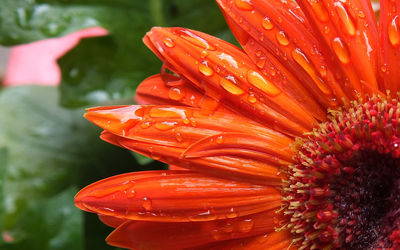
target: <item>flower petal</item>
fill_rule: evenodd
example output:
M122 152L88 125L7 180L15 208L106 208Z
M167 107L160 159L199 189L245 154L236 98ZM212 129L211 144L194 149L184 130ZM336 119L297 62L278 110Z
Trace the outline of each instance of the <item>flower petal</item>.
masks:
M88 186L80 191L75 198L75 204L84 210L121 219L155 221L181 222L188 221L206 221L218 219L233 218L275 209L281 206L281 196L280 191L273 187L256 185L206 176L190 171L149 171L124 174L102 180ZM122 221L115 221L109 217L103 217L107 223L114 225Z
M264 162L257 159L246 158L235 156L210 156L198 158L183 157L186 148L180 148L147 143L133 140L117 136L108 132L104 132L101 136L102 139L115 145L120 146L139 153L168 164L173 164L184 168L189 169L212 176L255 183L262 185L273 185L280 186L282 183L281 166L286 165L284 160L273 162Z
M373 11L369 0L350 0L345 2L338 0L319 0L315 1L309 0L300 0L297 1L311 25L317 35L324 38L325 44L325 48L329 49L328 54L335 55L336 65L339 65L345 73L348 79L341 79L345 82L345 86L348 86L355 91L353 96L356 98L358 93L377 93L378 89L377 78L377 66L378 40L377 25Z
M225 240L241 238L245 238L250 236L268 233L273 233L278 217L274 211L266 212L238 218L203 222L164 223L158 222L127 222L119 227L109 235L106 241L111 245L126 248L139 250L143 249L147 250L150 249L154 250L161 249L165 250L170 249L183 249L195 247L209 243Z
M333 76L338 73L333 71L334 67L331 67L321 53L321 47L318 41L310 30L306 19L296 3L292 1L268 0L270 1L255 0L251 1L252 8L242 8L239 0L234 3L227 0L217 0L232 31L249 56L268 78L275 83L293 98L306 106L307 110L320 120L324 120L324 112L320 110L321 106L325 109L329 107L335 107L342 98L347 98L344 87L339 85Z
M229 112L226 108L218 102L206 95L187 80L183 78L174 76L164 71L160 74L152 76L144 80L139 86L136 91L136 101L141 104L174 105L180 105L201 108L204 114L212 113L217 109ZM172 79L165 79L168 78L175 77Z
M161 106L122 106L118 107L104 107L89 109L85 117L108 132L103 133L102 138L111 143L144 154L157 160L187 168L195 169L196 171L229 178L240 178L260 182L279 183L281 177L277 175L281 166L291 160L292 152L291 145L293 140L279 133L264 127L259 124L248 119L231 113L216 110L213 114L203 115L200 108ZM252 157L256 154L260 157L260 152L255 151L255 146L247 143L247 149L244 143L241 150L236 147L236 151L220 151L228 153L220 156L189 157L185 158L183 154L188 147L210 136L227 134L229 142L235 139L229 137L230 132L242 136L236 139L243 142L249 140L265 147L266 156L253 159L244 153L253 152ZM233 147L222 143L220 147ZM194 147L190 152L194 153ZM220 141L216 140L215 145Z
M400 1L382 0L381 3L381 10L379 30L380 32L380 45L381 66L380 71L383 81L383 86L381 86L381 89L390 90L394 96L400 89L400 85L399 81L400 77L400 71L398 68L398 64L400 60Z
M125 219L124 219L112 216L102 214L98 214L99 219L105 224L111 227L116 228L127 221L129 220Z
M154 28L145 36L144 41L162 60L167 62L175 72L181 74L216 100L226 103L228 107L236 110L247 116L260 122L269 127L273 126L276 130L300 136L305 130L310 130L316 121L308 112L301 108L301 104L293 100L283 91L265 78L244 52L224 41L200 32L179 28Z
M260 235L242 239L237 239L225 241L217 242L201 246L190 250L200 250L204 249L213 250L250 250L259 249L278 250L287 249L287 250L296 248L289 248L292 244L293 238L292 240L292 235L288 230L284 230L284 231L268 233L269 234Z

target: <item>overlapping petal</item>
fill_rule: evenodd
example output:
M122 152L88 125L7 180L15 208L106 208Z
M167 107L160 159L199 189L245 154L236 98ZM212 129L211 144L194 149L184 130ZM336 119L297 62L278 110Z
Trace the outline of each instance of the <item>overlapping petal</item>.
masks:
M245 117L217 110L211 114L204 114L200 108L163 106L122 106L118 107L104 107L90 109L85 117L107 131L101 135L103 139L119 146L133 150L158 160L212 175L228 178L250 180L260 183L279 186L282 178L279 174L282 165L292 161L292 139L280 133L267 128Z
M206 94L218 101L222 102L244 115L260 122L266 126L289 134L300 135L311 128L317 121L303 108L302 104L292 99L274 83L266 79L245 53L229 43L200 32L181 28L160 28L156 27L149 31L144 40L147 46L164 61L168 64L170 69L182 75L199 88L204 90Z
M278 215L272 210L270 211L251 215L237 218L212 221L200 222L164 223L160 222L140 222L132 221L124 223L113 232L110 235L107 239L108 243L115 246L133 249L144 250L150 249L154 250L161 249L165 250L170 249L187 249L209 244L215 242L233 239L244 238L251 236L262 235L274 232L276 225L280 219Z
M102 215L102 219L113 227L124 221L112 218L134 220L175 222L198 221L207 221L239 217L276 209L281 206L281 192L274 187L257 185L211 177L188 171L148 171L146 172L130 173L112 177L95 183L83 189L76 195L75 202L77 206L84 210Z
M322 54L322 49L318 40L315 36L302 12L294 1L282 1L278 0L266 1L257 0L253 1L246 8L246 1L237 1L217 0L234 34L245 50L247 54L269 79L283 89L293 98L306 106L308 111L320 120L324 120L326 107L334 107L340 103L342 98L347 99L349 92L335 80L334 74L338 74Z
M326 48L323 52L325 55L334 56L333 68L341 68L345 75L341 77L340 81L348 89L354 91L352 96L356 99L358 94L366 94L377 93L378 89L377 77L378 75L378 42L377 23L369 0L352 0L344 2L337 0L319 0L315 1L309 0L301 0L297 1L317 36L324 39L320 43Z

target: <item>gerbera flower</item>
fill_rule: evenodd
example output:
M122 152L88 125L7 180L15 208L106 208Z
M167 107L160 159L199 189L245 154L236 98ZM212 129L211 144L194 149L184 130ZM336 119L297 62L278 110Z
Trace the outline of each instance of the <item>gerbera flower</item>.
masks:
M230 27L243 49L201 32L180 28L154 28L144 36L144 42L164 63L161 73L145 80L137 89L137 100L144 105L90 108L85 117L104 129L101 139L181 168L177 170L138 172L111 177L88 186L77 194L75 204L83 210L96 213L104 223L116 228L107 239L108 244L133 249L287 249L400 249L400 148L400 105L397 93L400 89L400 72L397 68L400 61L399 1L384 0L381 4L381 18L378 26L369 0L300 0L296 3L289 0L217 0Z

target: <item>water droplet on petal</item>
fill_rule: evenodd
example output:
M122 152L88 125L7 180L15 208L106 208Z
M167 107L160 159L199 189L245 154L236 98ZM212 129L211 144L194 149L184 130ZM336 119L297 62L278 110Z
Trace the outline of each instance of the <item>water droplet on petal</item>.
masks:
M216 141L217 144L219 144L223 143L223 136L221 135L217 137L215 141Z
M228 233L233 232L234 227L232 223L228 222L226 222L226 223L220 226L220 228L223 232Z
M204 49L211 50L216 50L216 48L209 43L209 42L193 33L187 30L180 30L181 33L180 37L194 45Z
M350 62L350 58L349 53L346 47L342 41L339 37L337 37L332 40L332 44L331 45L334 51L340 62L344 64L348 64Z
M273 24L268 17L267 17L263 19L262 22L262 27L267 30L271 30L274 26Z
M204 75L207 76L212 76L214 72L208 65L206 61L205 61L201 63L200 63L198 67L200 72Z
M249 102L253 104L257 102L257 101L256 97L252 94L249 94L248 98L247 99Z
M177 101L181 101L184 97L185 96L182 90L178 87L173 87L169 89L168 95L171 100Z
M266 93L266 94L274 96L280 94L281 92L274 84L268 81L259 73L255 71L251 70L249 70L247 74L247 79L249 83Z
M163 131L169 130L176 126L178 124L175 122L162 121L164 122L157 123L155 124L155 128L156 128Z
M145 196L142 200L142 203L141 204L144 209L148 211L151 210L152 210L152 202L150 198L146 197Z
M398 24L398 16L395 16L392 20L390 24L388 26L388 32L389 40L393 47L399 45L400 41L400 36Z
M175 134L175 137L178 142L182 142L183 140L183 136L182 138L181 132L180 134L179 132Z
M321 0L308 0L308 1L312 8L315 14L320 21L324 22L328 21L328 13L326 9L323 4L323 1Z
M334 4L336 8L339 18L341 21L346 31L349 35L355 35L356 30L355 26L348 13L346 9L340 1L334 3Z
M240 232L245 233L249 232L253 229L254 225L254 221L251 219L245 219L241 221L240 221L238 225L238 228Z
M226 215L227 218L234 218L238 217L238 215L235 211L234 208L231 208Z
M207 221L214 220L218 217L214 214L212 214L210 210L205 211L207 212L203 212L196 215L190 217L189 219L192 221Z
M234 80L234 78L232 77L230 78L221 78L220 83L220 84L225 90L234 95L240 95L244 94L244 90L239 87L233 82Z
M308 59L300 49L296 49L292 51L292 56L295 61L301 66L314 81L314 82L318 87L324 94L330 94L331 92L330 90L325 84L316 74L315 70L313 66L309 61Z
M235 0L235 3L238 8L242 10L253 10L253 5L250 0Z
M175 44L172 40L171 38L166 38L163 42L165 45L166 46L170 48L174 47L175 45Z
M151 125L152 124L148 121L141 123L141 128L145 129L150 127Z
M283 32L285 31L280 31L276 33L276 38L279 43L280 44L284 46L287 46L289 43L289 41L285 33Z

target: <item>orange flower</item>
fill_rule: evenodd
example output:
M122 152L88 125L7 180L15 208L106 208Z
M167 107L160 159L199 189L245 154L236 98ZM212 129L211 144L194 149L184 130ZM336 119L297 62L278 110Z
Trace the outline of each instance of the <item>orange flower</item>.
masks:
M296 2L282 0L217 0L230 27L243 49L201 32L180 28L154 28L144 36L144 42L164 63L161 73L144 80L137 90L137 100L144 105L90 108L84 117L104 129L101 139L178 167L180 170L136 172L112 177L90 185L79 192L74 201L83 210L96 213L104 223L117 229L106 239L110 245L136 249L400 249L400 102L397 93L400 89L400 72L396 65L400 61L399 0L382 0L380 26L378 26L369 0L300 0Z

